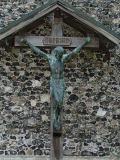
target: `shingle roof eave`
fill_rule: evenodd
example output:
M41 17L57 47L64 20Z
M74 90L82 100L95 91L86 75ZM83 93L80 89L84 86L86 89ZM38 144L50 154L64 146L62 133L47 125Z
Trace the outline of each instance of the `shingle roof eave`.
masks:
M56 3L54 2L53 4L53 1L49 1L49 2L45 4L40 6L34 10L27 14L23 14L20 19L17 20L10 23L9 24L9 25L4 28L3 27L0 31L0 34L2 34L9 30L13 27L21 23L22 22L32 18L33 17L38 13L43 10L49 6L53 5Z

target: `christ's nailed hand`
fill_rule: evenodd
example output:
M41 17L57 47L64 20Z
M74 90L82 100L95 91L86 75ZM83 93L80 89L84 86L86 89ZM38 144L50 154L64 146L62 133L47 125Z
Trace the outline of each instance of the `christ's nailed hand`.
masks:
M91 38L89 37L86 38L86 43L89 43L91 40Z
M26 45L27 44L27 40L23 38L20 40L21 43Z

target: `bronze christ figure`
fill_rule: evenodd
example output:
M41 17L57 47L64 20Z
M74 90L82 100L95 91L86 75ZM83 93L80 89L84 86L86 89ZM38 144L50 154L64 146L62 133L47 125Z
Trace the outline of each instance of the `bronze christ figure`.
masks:
M81 44L70 53L66 53L65 49L63 47L59 46L55 48L52 50L50 55L42 51L37 47L36 47L26 40L21 41L23 42L30 47L33 52L38 56L42 57L48 61L50 68L51 72L50 85L50 92L52 101L53 113L53 133L54 131L56 132L60 130L61 129L61 125L60 114L62 109L64 96L65 87L64 78L64 63L71 59L73 56L79 54L81 49L87 44L90 42L90 38L88 36L82 44Z

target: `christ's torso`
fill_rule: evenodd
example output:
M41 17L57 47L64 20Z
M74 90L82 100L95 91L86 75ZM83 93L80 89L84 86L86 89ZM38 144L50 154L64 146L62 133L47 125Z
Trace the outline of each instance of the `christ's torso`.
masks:
M63 59L59 60L55 57L54 58L52 57L49 61L51 72L51 78L56 79L63 79L64 77L64 64L62 60Z

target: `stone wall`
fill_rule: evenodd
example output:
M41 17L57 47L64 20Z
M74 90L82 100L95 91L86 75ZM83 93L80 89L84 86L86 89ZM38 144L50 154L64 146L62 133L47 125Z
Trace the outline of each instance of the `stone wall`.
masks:
M48 156L0 156L0 160L48 160L51 158ZM64 159L62 160L120 160L118 159L117 158L112 156L113 157L96 157L98 158L92 157L80 157L76 156L78 157L74 156L68 156L70 157L66 156L62 158Z
M111 50L111 58L110 54L102 51L92 53L88 50L83 50L80 55L65 65L65 75L66 89L65 93L63 129L64 135L64 142L63 147L64 151L64 155L71 157L72 156L106 156L117 155L118 158L120 154L120 137L119 133L120 113L119 105L120 103L120 59L118 50ZM20 49L14 48L10 49L0 48L0 106L0 155L17 155L18 159L22 155L50 155L50 102L49 89L50 69L48 65L44 60L37 57L28 49ZM107 21L110 17L109 25L114 31L119 32L119 18L118 1L88 1L68 1L73 5L79 8L83 7L83 11L87 11L96 19L104 23L102 20L105 16ZM0 12L1 16L0 21L0 28L7 26L10 22L20 18L22 14L25 14L36 8L37 3L42 4L39 0L33 3L27 3L23 5L22 1L9 1L9 3L1 0ZM49 35L50 29L48 26L47 34ZM39 28L41 32L45 29ZM70 31L71 35L73 31L72 28ZM65 29L68 26L64 26Z
M91 52L88 50L83 50L79 56L75 58L65 65L65 78L66 86L64 108L64 120L63 124L64 142L63 147L64 151L64 155L71 156L71 155L78 156L108 156L112 154L119 154L119 149L120 145L119 140L119 130L120 108L119 110L120 98L119 73L118 67L119 62L115 61L115 57L112 55L110 63L106 53L100 52ZM18 49L12 48L12 50L1 48L0 53L0 93L0 155L49 155L50 151L50 103L49 88L50 70L48 64L42 59L37 57L28 49Z

